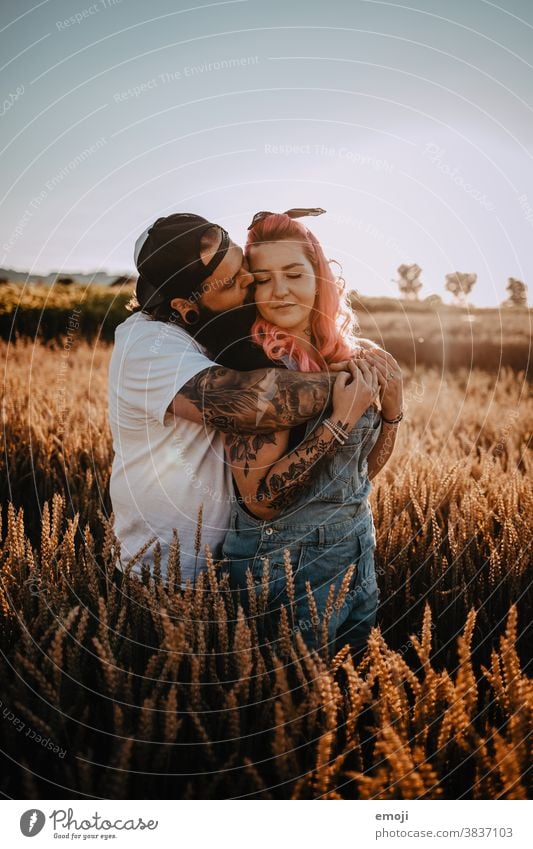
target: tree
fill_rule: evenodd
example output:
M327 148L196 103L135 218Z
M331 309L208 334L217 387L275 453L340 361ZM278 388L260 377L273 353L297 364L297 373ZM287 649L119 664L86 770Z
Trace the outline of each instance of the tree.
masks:
M397 282L402 296L411 300L418 300L419 296L419 292L423 285L419 278L423 270L416 264L409 265L403 264L397 268L399 276Z
M66 286L70 286L74 284L74 279L70 277L58 277L55 282L60 285Z
M445 276L446 282L445 289L451 293L458 304L462 306L466 305L466 298L470 293L477 280L477 274L473 273L453 272Z
M502 303L503 306L510 306L523 308L527 308L527 285L520 280L510 277L508 279L508 283L506 290L509 294L509 298Z

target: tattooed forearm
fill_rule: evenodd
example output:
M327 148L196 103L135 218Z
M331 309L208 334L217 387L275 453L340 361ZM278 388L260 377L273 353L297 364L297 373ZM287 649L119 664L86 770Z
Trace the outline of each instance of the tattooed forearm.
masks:
M263 518L269 518L280 513L287 508L306 491L313 474L315 464L327 454L333 452L337 444L329 430L320 424L315 430L299 447L270 466L265 474L259 481L255 493L247 500L254 503L248 505L252 511Z
M214 365L192 378L181 390L179 394L192 403L202 414L205 425L218 430L235 434L235 451L255 449L250 442L255 434L263 434L301 424L320 413L329 402L330 392L335 376L321 373L305 374L278 368L262 369L249 372L241 372Z
M225 441L229 461L232 466L238 463L242 464L244 475L248 475L250 468L249 464L257 459L257 454L265 444L276 444L276 439L274 433L261 433L249 434L236 432L231 434L226 434Z

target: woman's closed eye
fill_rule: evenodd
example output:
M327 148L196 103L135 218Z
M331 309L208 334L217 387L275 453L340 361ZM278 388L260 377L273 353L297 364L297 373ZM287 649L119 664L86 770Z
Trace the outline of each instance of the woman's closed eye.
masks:
M237 277L235 274L235 276L224 282L222 288L225 290L229 289L236 285Z
M255 283L259 285L264 284L271 282L271 277L263 277L260 275L254 275ZM297 279L301 278L302 274L300 273L290 273L286 275L287 279Z

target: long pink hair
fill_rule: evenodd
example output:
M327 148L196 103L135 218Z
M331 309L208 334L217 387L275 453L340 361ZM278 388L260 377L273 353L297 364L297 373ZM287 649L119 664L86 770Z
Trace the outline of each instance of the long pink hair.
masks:
M256 319L251 331L253 341L260 346L271 360L281 360L286 353L294 360L299 370L313 372L324 370L325 365L349 359L354 347L353 331L354 317L344 300L343 283L336 280L318 240L304 225L285 214L273 214L259 221L250 229L244 253L249 257L249 250L254 244L281 241L294 241L301 245L305 255L313 267L317 286L317 294L311 315L310 326L315 349L312 353L307 353L293 336L262 318Z

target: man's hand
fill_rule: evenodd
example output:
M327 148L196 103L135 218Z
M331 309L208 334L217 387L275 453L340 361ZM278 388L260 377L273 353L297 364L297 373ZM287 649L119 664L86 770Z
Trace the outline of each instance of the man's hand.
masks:
M357 338L357 345L364 350L378 350L382 351L385 350L381 348L378 344L372 340L367 338Z
M403 401L403 375L397 362L391 354L369 339L358 339L354 355L354 359L356 363L361 360L365 360L370 365L377 368L380 387L380 401L383 414L386 418L395 418L402 409ZM329 365L330 372L340 372L349 370L349 360Z
M369 350L383 350L372 340L365 338L357 338L354 354L354 358L358 358L362 353L364 351ZM350 360L346 360L338 363L330 364L329 369L332 372L348 371Z
M403 377L402 372L395 358L389 353L378 347L371 349L366 349L362 355L362 359L376 367L381 388L380 396L382 412L385 418L393 419L403 410Z

